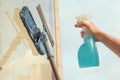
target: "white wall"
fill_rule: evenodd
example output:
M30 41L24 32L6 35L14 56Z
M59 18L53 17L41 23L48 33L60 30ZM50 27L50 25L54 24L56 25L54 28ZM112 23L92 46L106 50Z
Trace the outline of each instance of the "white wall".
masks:
M40 20L37 12L36 7L39 3L39 0L4 0L0 0L0 44L0 64L1 68L0 73L0 80L52 80L52 73L51 68L47 59L46 56L44 56L38 55L38 54L31 40L26 32L26 30L23 25L19 16L19 12L22 7L26 5L28 6L33 16L35 21L41 30L42 28L40 22Z

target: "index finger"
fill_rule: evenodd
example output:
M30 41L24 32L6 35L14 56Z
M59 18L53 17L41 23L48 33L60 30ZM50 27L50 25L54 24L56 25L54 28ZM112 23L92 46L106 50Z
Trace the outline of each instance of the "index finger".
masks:
M80 28L78 27L82 27L82 23L81 22L77 22L75 25L75 27Z

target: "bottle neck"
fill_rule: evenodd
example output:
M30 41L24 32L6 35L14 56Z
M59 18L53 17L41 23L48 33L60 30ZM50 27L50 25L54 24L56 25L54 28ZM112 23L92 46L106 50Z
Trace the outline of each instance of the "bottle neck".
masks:
M84 42L86 42L90 40L93 40L93 36L90 34L86 34L84 37Z

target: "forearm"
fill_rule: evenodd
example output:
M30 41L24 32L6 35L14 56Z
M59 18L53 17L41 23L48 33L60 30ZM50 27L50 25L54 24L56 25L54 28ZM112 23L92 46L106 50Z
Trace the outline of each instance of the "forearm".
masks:
M116 54L120 57L120 39L114 37L110 35L103 32L101 33L101 37L103 37L102 41L101 39L101 42L114 52Z

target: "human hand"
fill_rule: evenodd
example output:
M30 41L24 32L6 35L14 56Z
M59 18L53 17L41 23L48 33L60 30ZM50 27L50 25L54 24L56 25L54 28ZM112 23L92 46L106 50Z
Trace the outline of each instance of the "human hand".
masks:
M92 34L96 41L101 41L102 39L101 35L102 31L95 26L97 25L93 24L95 23L89 22L90 23L81 21L79 23L78 21L75 25L76 28L82 28L84 25L85 29L86 27L88 31ZM81 31L81 35L83 38L84 32L84 31Z

